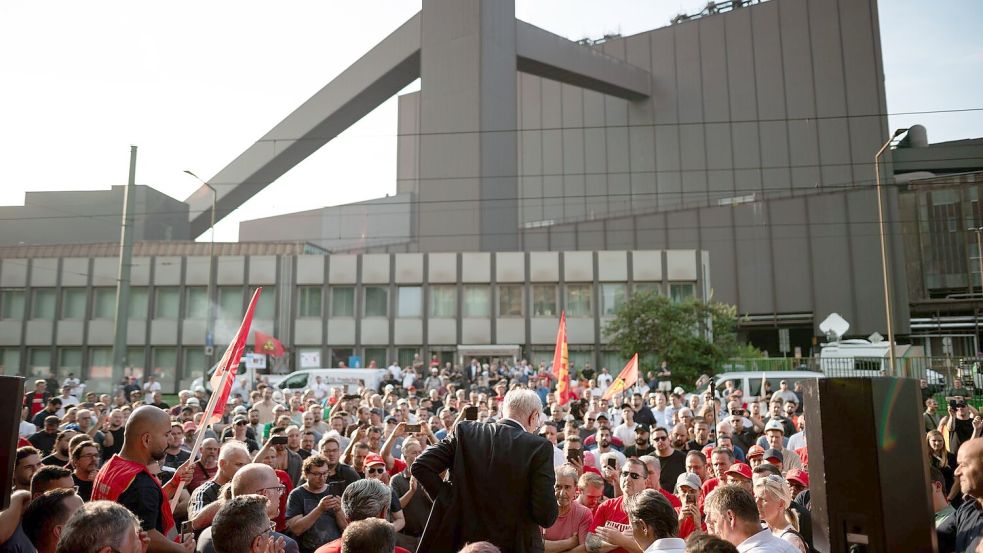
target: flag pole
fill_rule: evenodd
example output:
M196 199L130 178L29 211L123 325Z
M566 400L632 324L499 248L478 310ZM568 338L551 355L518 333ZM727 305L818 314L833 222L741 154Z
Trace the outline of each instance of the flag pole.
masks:
M204 437L205 431L208 427L212 425L211 419L215 410L218 398L222 395L221 390L224 390L228 380L231 375L231 371L225 371L221 378L221 383L218 390L213 390L208 402L206 405L205 416L202 420L202 424L199 429L194 443L189 456L189 460L194 460L199 450ZM181 479L171 501L171 507L173 511L179 500L180 494L184 487L184 481Z

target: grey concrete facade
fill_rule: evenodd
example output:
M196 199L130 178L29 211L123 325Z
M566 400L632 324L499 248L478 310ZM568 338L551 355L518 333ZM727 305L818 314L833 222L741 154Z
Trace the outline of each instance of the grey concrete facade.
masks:
M613 250L562 252L488 252L327 255L298 254L296 246L283 246L267 255L256 254L249 243L222 245L225 254L209 259L206 244L198 244L185 255L134 255L128 337L128 362L137 374L158 373L168 391L188 384L204 367L205 314L208 300L218 305L217 343L221 348L231 339L254 287L264 286L252 328L273 334L292 350L286 370L292 370L301 352L319 352L324 366L333 366L353 355L382 366L392 360L411 361L414 354L451 358L461 345L516 344L530 360L545 361L552 356L559 312L567 311L569 342L576 365L609 366L616 371L625 361L607 346L602 328L616 307L638 289L655 289L674 298L705 297L710 287L707 255L695 250ZM65 251L24 257L11 248L0 261L0 373L32 375L77 373L98 388L109 384L117 258L64 255ZM210 274L215 296L207 298ZM85 255L85 248L72 248L76 255Z

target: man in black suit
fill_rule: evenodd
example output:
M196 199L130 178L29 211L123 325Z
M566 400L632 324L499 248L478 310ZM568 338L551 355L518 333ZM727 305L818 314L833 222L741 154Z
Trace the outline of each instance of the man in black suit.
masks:
M521 553L545 551L540 527L550 528L558 517L558 507L553 495L555 476L553 465L553 445L535 433L542 417L542 403L534 391L516 388L504 396L503 419L499 423L458 422L451 435L420 455L411 467L411 473L435 501L417 551L457 551L468 542L489 541L504 551ZM441 479L441 472L450 469L448 482Z

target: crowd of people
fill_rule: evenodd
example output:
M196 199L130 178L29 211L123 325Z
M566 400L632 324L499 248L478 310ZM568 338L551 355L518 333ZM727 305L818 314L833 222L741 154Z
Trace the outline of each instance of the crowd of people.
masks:
M86 391L78 381L63 383L60 396L47 392L49 383L39 379L26 395L10 507L0 514L0 553L191 553L265 553L523 551L574 552L722 551L809 552L813 550L805 415L796 382L783 382L765 397L746 397L741 389L727 387L715 393L703 378L687 391L670 383L671 373L666 365L609 400L603 395L614 379L605 368L576 381L571 398L558 401L554 378L542 365L482 366L475 361L465 366L392 366L379 389L342 389L317 381L307 390L282 390L258 381L255 390L234 394L219 422L203 421L209 397L204 389L180 391L174 406L161 400L159 387L128 381L111 395ZM963 446L957 460L945 447L979 437L983 422L974 421L963 401L928 436L938 477L936 502L945 500L955 485L974 498L977 488L960 468L976 458ZM946 499L950 524L968 517L955 510ZM190 456L197 434L204 432L198 454Z

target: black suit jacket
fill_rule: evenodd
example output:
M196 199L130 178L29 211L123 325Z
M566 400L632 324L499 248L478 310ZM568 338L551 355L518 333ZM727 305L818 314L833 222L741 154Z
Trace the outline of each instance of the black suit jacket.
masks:
M417 551L432 553L456 552L469 542L489 541L504 551L519 553L544 551L540 527L549 527L557 520L558 508L554 494L553 446L544 438L527 432L514 422L486 423L462 421L451 435L420 455L411 467L411 472L435 501ZM440 475L449 468L449 477L446 482Z

